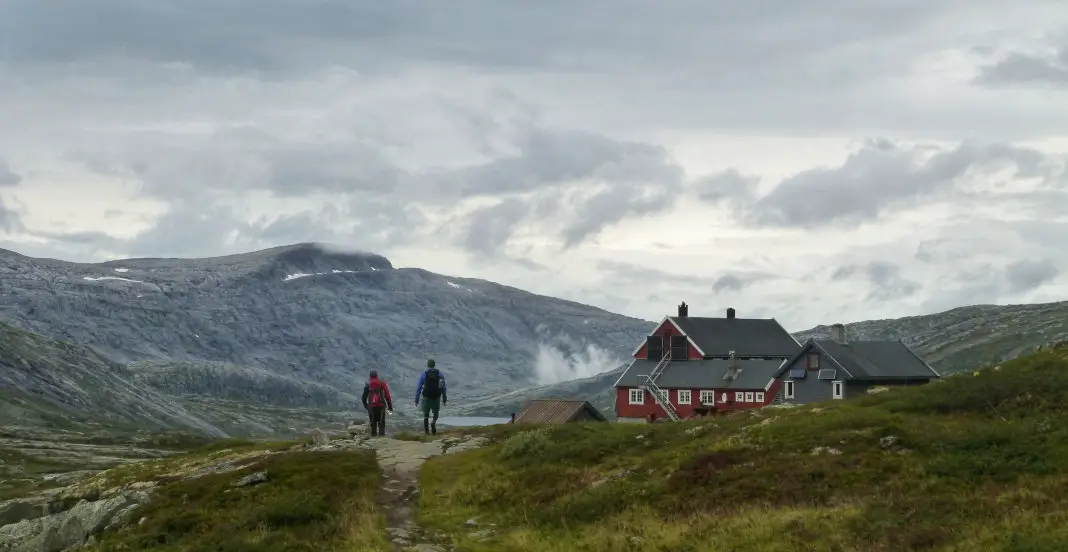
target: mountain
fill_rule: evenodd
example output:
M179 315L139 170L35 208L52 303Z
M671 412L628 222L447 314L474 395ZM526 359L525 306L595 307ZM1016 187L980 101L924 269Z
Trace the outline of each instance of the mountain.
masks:
M978 305L958 308L939 313L894 319L872 320L845 324L849 339L901 339L914 349L942 374L950 374L1012 359L1045 346L1068 339L1068 301L1042 304L1010 305ZM574 397L587 399L608 415L614 412L614 396L612 386L624 370L625 366L581 380L525 388L473 404L468 408L471 415L504 416L519 409L526 400L545 397ZM830 325L821 325L792 335L803 343L808 338L830 339ZM644 332L652 329L651 323Z
M86 347L53 340L0 322L0 412L5 428L34 427L73 428L90 429L104 425L116 428L151 428L159 430L189 430L224 437L223 431L149 387L133 383L132 375L127 368Z
M594 348L618 363L624 360L651 323L574 302L538 295L487 281L446 276L415 268L397 268L383 256L306 243L235 255L201 259L138 258L88 264L33 258L0 249L0 318L26 331L90 347L130 368L133 380L171 395L261 406L344 410L352 407L370 369L377 369L401 395L411 394L428 357L434 357L452 384L452 402L475 401L535 383L537 353L548 346L565 358ZM406 409L409 401L398 401Z

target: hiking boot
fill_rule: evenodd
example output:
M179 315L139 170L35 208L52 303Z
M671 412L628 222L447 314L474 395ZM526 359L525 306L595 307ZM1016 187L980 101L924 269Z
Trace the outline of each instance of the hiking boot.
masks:
M430 434L430 432L429 425L427 420L424 420L424 433L426 434Z
M431 432L432 434L436 434L436 424L432 424L431 427Z

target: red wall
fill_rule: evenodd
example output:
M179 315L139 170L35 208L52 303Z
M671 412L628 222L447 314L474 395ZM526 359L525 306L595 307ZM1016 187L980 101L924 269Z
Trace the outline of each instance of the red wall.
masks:
M662 325L657 328L651 335L662 337L666 335L682 335L669 320L665 320ZM699 360L703 358L694 345L688 341L688 358L692 360ZM647 359L647 347L644 342L634 356L637 359Z
M771 404L782 383L776 379L766 392L764 389L715 389L716 408L722 410L730 410L748 408L759 408ZM618 387L616 391L616 412L618 417L633 418L642 418L654 413L659 419L667 416L666 412L657 404L649 392L645 392L644 405L630 405L629 400L629 387ZM669 399L681 417L686 418L693 414L694 408L699 406L700 394L701 389L691 389L691 405L677 405L677 389L663 389L669 393ZM749 403L734 403L734 396L735 392L764 392L764 399L762 403L753 402ZM728 396L728 401L720 404L720 395L725 392Z

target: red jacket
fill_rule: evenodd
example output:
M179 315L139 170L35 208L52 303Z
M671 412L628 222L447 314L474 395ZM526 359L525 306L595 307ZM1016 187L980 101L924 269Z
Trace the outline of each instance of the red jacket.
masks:
M376 407L386 406L388 410L393 410L391 396L388 385L385 381L378 378L370 378L369 382L365 385L362 396L362 402L365 409ZM385 400L384 404L380 403L376 404L369 404L369 400L372 390L372 385L380 387L382 392L380 395Z

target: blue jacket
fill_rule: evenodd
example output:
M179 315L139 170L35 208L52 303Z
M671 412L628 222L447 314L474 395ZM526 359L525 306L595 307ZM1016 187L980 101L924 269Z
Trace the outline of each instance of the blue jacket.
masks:
M418 382L415 398L418 402L422 397L422 391L425 383L428 367L421 375ZM446 402L447 400L445 376L438 368L439 377L439 383L441 394L441 399Z

